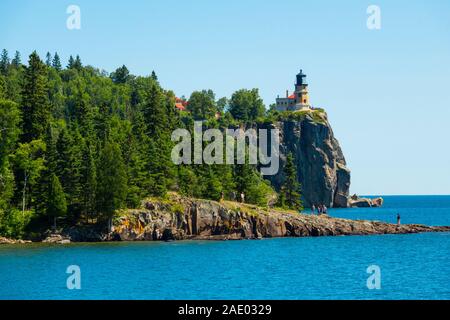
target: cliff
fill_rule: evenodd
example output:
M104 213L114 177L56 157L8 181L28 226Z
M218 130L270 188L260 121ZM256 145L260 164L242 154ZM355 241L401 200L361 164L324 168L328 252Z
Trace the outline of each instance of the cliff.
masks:
M142 208L122 211L114 222L113 232L108 236L109 240L174 240L197 239L213 240L236 239L249 239L277 237L331 236L344 235L394 234L445 231L450 231L450 227L430 227L422 225L398 225L374 221L361 221L342 219L325 216L309 215L271 209L263 209L255 206L226 201L220 203L215 201L191 199L172 194L170 200L150 199L143 202Z
M326 113L322 110L315 110L310 112L295 112L291 118L268 125L266 127L278 128L280 132L280 168L284 167L287 154L291 151L295 158L297 169L297 176L302 187L302 194L305 208L313 205L323 204L329 207L347 207L350 187L350 171L346 166L345 157L328 121ZM267 177L278 191L284 179L282 169L276 175Z

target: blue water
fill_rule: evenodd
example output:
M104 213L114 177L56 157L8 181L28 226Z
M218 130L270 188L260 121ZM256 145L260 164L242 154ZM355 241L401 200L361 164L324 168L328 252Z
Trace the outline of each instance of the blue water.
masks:
M427 234L365 236L269 239L256 241L235 241L213 242L203 241L128 243L74 244L66 246L37 245L0 247L0 298L5 299L272 299L450 299L450 233L429 233ZM385 207L377 209L352 209L330 210L331 215L348 218L373 219L394 222L398 211L404 223L422 223L434 225L450 225L450 196L428 197L386 197ZM69 290L66 286L66 268L70 265L78 265L81 270L81 290ZM369 265L378 265L381 271L381 289L368 290L366 283L369 274L365 271Z

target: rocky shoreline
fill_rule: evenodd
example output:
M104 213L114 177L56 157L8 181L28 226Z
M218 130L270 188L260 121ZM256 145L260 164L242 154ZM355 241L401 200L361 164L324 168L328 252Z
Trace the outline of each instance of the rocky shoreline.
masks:
M203 200L196 200L177 196L171 201L163 202L156 200L145 200L142 209L128 210L120 217L116 219L112 235L115 240L129 241L140 240L162 240L213 239L253 239L283 237L332 236L347 235L405 234L409 233L450 231L450 226L434 227L416 224L402 225L391 224L383 222L333 218L326 215L310 215L293 212L259 208L255 206L226 201L222 202Z
M327 215L312 215L274 209L261 208L251 205L228 201L217 202L213 201L187 198L172 194L168 199L148 199L142 202L142 208L124 210L120 211L114 220L112 231L108 233L96 226L73 227L64 229L58 234L50 234L41 242L57 244L67 244L71 242L135 241L207 240L232 240L285 237L305 237L351 235L403 234L429 232L450 232L450 226L428 226L417 224L398 225L376 221L352 220L331 217ZM12 240L0 237L0 243L14 244L27 242L21 240Z

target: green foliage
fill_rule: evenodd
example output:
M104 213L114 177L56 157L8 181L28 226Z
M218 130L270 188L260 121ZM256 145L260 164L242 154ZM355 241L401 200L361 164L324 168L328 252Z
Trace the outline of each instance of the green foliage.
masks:
M98 171L97 206L98 212L108 218L112 218L116 210L124 207L127 194L127 178L126 171L119 145L113 142L107 141L100 153L99 160L97 164Z
M19 123L20 121L20 113L17 104L11 101L4 100L0 100L0 167L2 167L10 154L12 153L20 133Z
M12 157L16 169L20 172L22 179L21 183L22 195L22 212L24 213L27 208L27 197L31 188L35 185L39 178L41 173L45 168L44 163L44 159L41 154L45 151L46 147L45 143L41 140L34 140L25 144L20 143Z
M114 72L110 76L114 83L119 84L123 84L127 82L129 80L130 76L129 71L125 65L123 65L123 66L119 68Z
M3 212L0 209L0 234L5 237L19 239L25 237L26 229L34 215L32 211L25 211L23 212L15 208L11 208Z
M56 226L56 218L66 215L67 211L67 207L66 198L60 182L57 176L53 173L50 180L48 187L48 195L47 199L48 199L46 211L49 217L53 217L55 222L55 228Z
M212 90L204 90L202 91L194 91L191 95L189 99L188 108L192 115L195 120L204 120L213 117L218 110L215 101L215 96Z
M245 89L241 89L233 94L229 102L229 111L234 118L234 119L245 122L255 121L259 118L264 116L265 111L265 107L262 100L259 95L258 89L247 90Z
M46 67L40 59L36 52L33 52L30 56L29 65L26 69L24 79L24 84L22 100L23 128L23 142L29 142L33 140L41 139L45 133L50 121L50 107L48 99L47 86L47 76Z
M124 65L110 74L90 66L83 66L79 56L70 56L67 68L63 69L58 53L48 55L43 63L35 51L30 55L28 65L22 65L18 51L10 63L6 49L0 59L0 233L15 237L23 236L30 218L34 217L37 224L47 224L49 217L67 216L66 223L72 224L111 221L115 211L124 207L137 207L142 199L149 196L164 196L172 190L188 196L218 200L222 198L231 199L243 192L247 203L265 206L274 195L273 189L260 175L255 165L173 165L171 158L172 143L171 134L175 128L186 128L192 133L194 120L202 120L205 128L225 129L275 119L282 116L273 111L264 119L265 109L257 89L236 91L230 99L223 97L217 101L212 90L195 91L191 94L186 112L174 109L176 94L161 87L155 72L145 77L132 75ZM306 116L286 114L287 117Z
M8 55L8 51L5 49L3 49L0 58L0 74L5 75L7 75L9 66L10 64L10 60Z
M59 72L60 70L61 72L62 67L59 55L55 52L52 62L52 66L55 70Z
M280 196L278 204L280 207L295 210L302 210L303 208L300 196L300 185L297 178L297 170L294 163L294 159L292 153L289 153L287 157L286 163L284 169L284 173L285 179L280 192Z

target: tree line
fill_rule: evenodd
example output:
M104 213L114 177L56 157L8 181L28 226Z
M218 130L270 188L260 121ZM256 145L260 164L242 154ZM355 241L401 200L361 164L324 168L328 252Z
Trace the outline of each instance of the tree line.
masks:
M175 128L185 128L192 131L194 120L205 120L204 125L210 128L226 128L256 122L269 116L257 89L236 91L230 98L217 98L212 90L194 91L186 101L187 110L175 110L175 93L162 88L154 71L148 76L135 76L123 65L110 74L90 66L84 66L79 56L71 56L64 68L58 54L47 54L43 61L35 51L30 55L26 65L22 63L20 53L16 51L12 60L4 49L0 57L0 234L11 237L21 237L37 228L57 227L58 220L65 225L85 223L110 223L116 210L126 207L137 207L142 199L148 196L164 197L168 191L176 191L187 196L217 200L235 194L244 193L247 202L264 206L275 193L270 184L260 176L254 165L174 165L170 158L172 146L171 133ZM278 206L300 210L300 188L297 181L294 160L290 154L285 170L286 182L280 191Z

